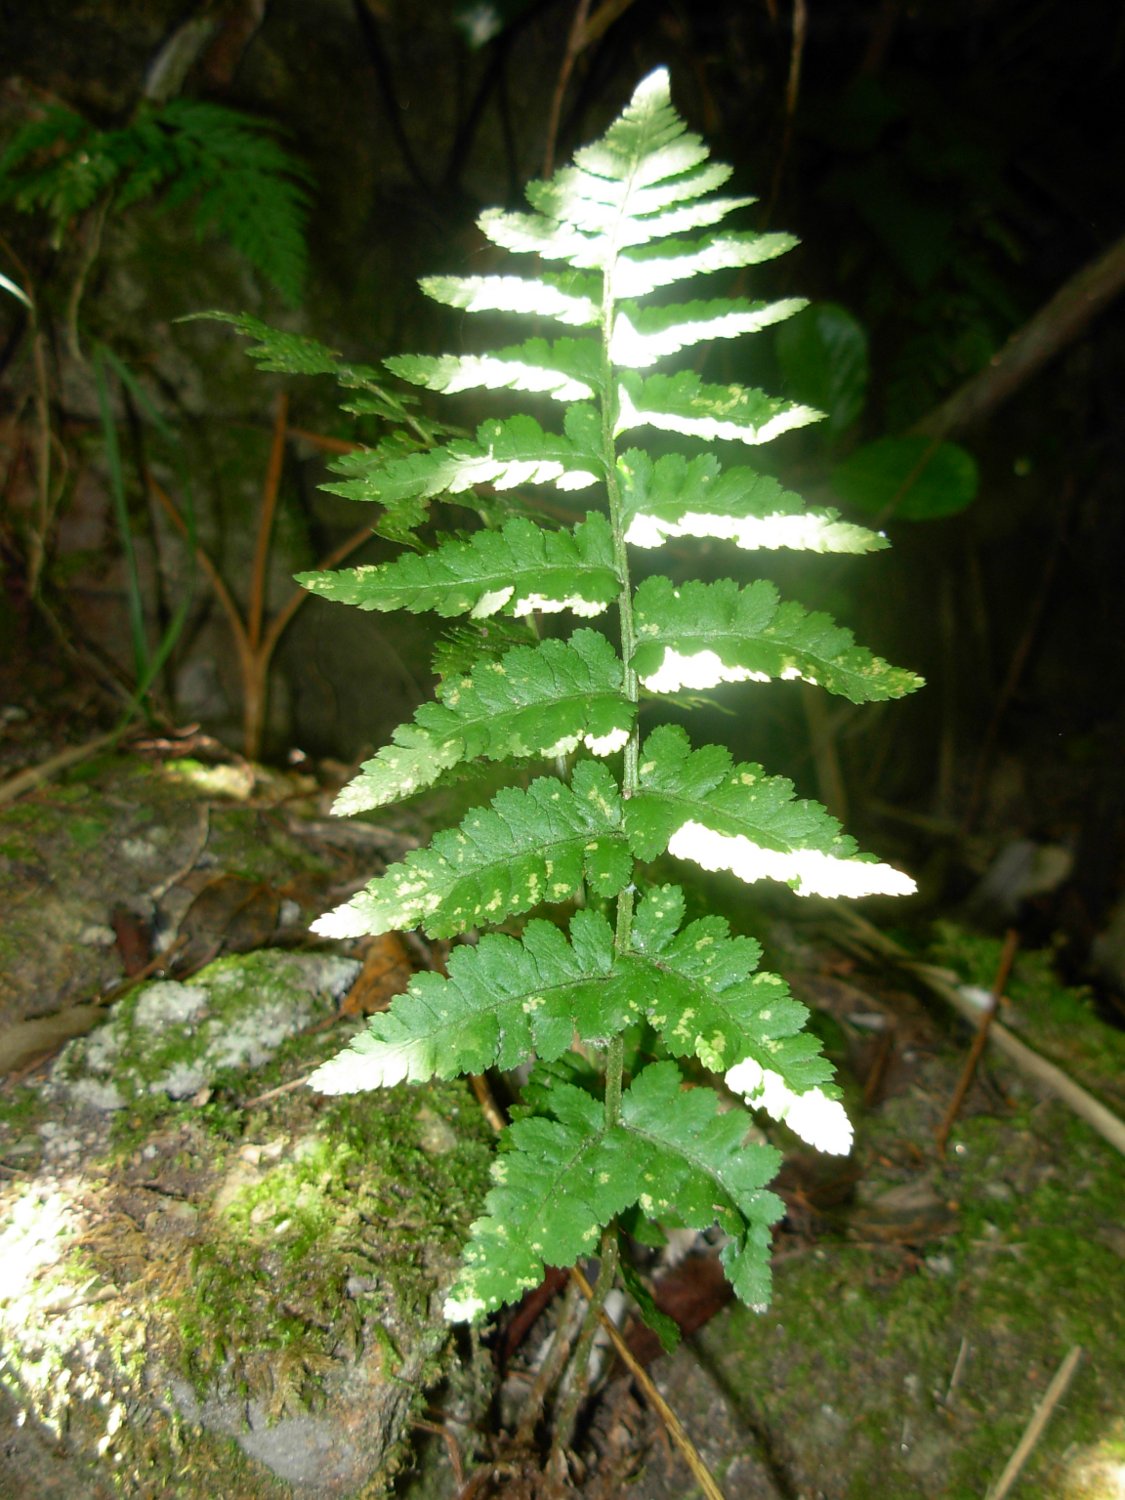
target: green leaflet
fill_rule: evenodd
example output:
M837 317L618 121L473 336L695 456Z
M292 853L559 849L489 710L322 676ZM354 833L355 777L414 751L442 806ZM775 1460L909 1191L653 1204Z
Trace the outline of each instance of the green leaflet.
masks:
M402 609L416 613L431 610L445 617L468 613L480 619L504 609L516 616L567 609L584 616L598 615L618 596L621 586L613 560L612 535L607 519L595 511L569 531L545 531L530 520L515 516L498 532L480 531L465 541L447 541L424 555L406 554L386 564L298 575L298 581L313 593L365 609L383 611Z
M798 895L910 894L914 882L892 867L855 856L855 843L819 804L794 799L792 785L786 778L766 776L756 764L735 765L725 748L711 745L692 751L686 733L676 725L655 729L641 749L640 791L624 804L626 827L633 850L641 859L652 859L665 850L709 870L726 869L748 883L765 878L789 882Z
M438 1076L448 1078L493 1067L512 1069L534 1054L549 1061L564 1055L577 1036L588 1042L604 1041L642 1014L635 985L612 981L613 932L603 915L580 909L571 921L570 940L548 921L532 920L519 940L498 934L484 935L475 946L454 948L448 962L448 980L430 972L416 975L405 994L396 997L389 1011L375 1016L349 1049L317 1070L311 1084L324 1093L350 1093Z
M818 1038L802 1029L808 1013L777 974L755 972L762 951L753 939L731 935L727 922L718 916L702 918L677 931L683 916L684 894L672 885L648 892L638 909L633 937L635 953L621 956L615 970L646 999L646 1015L673 1056L694 1055L710 1070L721 1073L748 1057L779 1074L789 1088L797 1095L832 1079L831 1065L822 1057Z
M710 1089L683 1089L679 1067L666 1061L644 1069L623 1096L620 1122L607 1131L600 1104L576 1086L551 1078L543 1091L552 1116L519 1120L506 1131L507 1146L493 1168L494 1185L486 1200L486 1215L473 1224L461 1272L446 1301L447 1318L474 1320L541 1281L545 1265L567 1266L594 1248L600 1227L634 1203L660 1221L704 1229L717 1221L731 1238L727 1257L749 1302L765 1303L769 1294L768 1229L782 1214L783 1204L764 1188L781 1160L772 1148L746 1143L750 1119L740 1108L718 1114L718 1100Z
M431 937L451 936L473 926L500 922L543 901L571 900L584 877L595 895L615 897L632 877L632 864L621 826L621 804L618 789L606 767L596 761L578 764L570 787L554 778L534 780L526 791L507 788L498 793L488 808L471 810L456 829L437 833L427 848L414 851L345 904L319 919L312 929L326 937L360 936L421 925Z
M406 356L392 357L386 361L388 368L405 380L447 395L473 389L514 389L545 394L557 400L570 403L591 398L600 384L600 347L595 339L562 339L552 343L537 337L517 346L500 349L486 355Z
M814 1036L801 1030L808 1013L775 974L754 974L761 948L751 939L731 936L727 923L718 917L700 919L677 933L685 902L679 889L667 885L646 895L638 910L633 952L615 957L613 931L602 914L580 909L571 921L569 941L557 927L538 919L528 924L520 940L495 934L483 936L475 946L453 949L447 979L432 973L418 974L386 1013L375 1015L349 1049L319 1069L311 1083L323 1093L347 1093L498 1067L512 1069L533 1054L549 1062L564 1055L575 1040L600 1043L645 1016L675 1056L693 1054L716 1073L748 1058L775 1072L795 1095L830 1080L831 1071Z
M397 521L398 534L386 526L386 518L375 528L400 540L412 540L410 532L425 519L430 498L470 496L463 502L475 509L482 508L475 486L488 485L501 492L528 484L552 484L560 491L584 489L595 483L602 464L596 445L600 423L592 406L572 406L566 414L563 434L548 433L532 417L523 415L480 423L475 440L457 439L424 451L406 446L398 434L374 447L341 456L331 467L345 479L324 484L324 490L355 500L381 503Z
M799 496L784 489L776 479L742 466L724 470L710 453L689 460L678 453L663 456L654 462L641 450L629 449L618 459L617 468L623 491L623 508L627 519L626 540L635 547L658 547L668 538L685 536L727 538L743 549L791 549L824 552L860 553L887 547L887 539L863 527L840 521L837 510L808 510Z
M732 338L751 333L787 318L807 305L805 299L792 298L772 303L742 299L722 299L691 302L647 309L627 305L617 314L610 343L610 358L615 365L639 369L650 367L660 359L702 342L717 338Z
M493 661L484 661L470 675L442 684L437 701L421 705L412 723L395 729L392 744L379 751L338 796L332 812L348 816L402 799L432 784L450 767L481 757L492 760L565 755L582 745L598 756L623 749L636 709L623 695L623 670L617 654L601 634L580 629L568 641L546 640L534 647L519 646Z
M784 233L762 233L724 230L688 241L668 240L660 244L631 250L622 255L615 267L615 289L620 297L630 299L643 297L662 287L715 271L737 269L761 263L785 253L799 243L794 236Z
M914 673L895 668L855 644L853 636L824 613L810 613L794 602L781 603L773 583L761 579L742 589L730 579L712 583L688 582L676 588L666 577L652 577L639 584L635 596L635 630L639 644L632 663L648 691L674 693L686 687L702 691L724 682L798 679L817 684L856 703L900 697L922 685Z
M500 311L547 318L569 326L594 327L600 321L598 304L590 296L566 292L546 279L528 279L512 276L478 277L433 276L419 282L424 292L436 301L461 309L475 312Z
M691 369L671 375L655 375L645 378L627 369L621 377L618 394L619 413L615 428L618 434L646 425L707 440L734 440L753 445L762 444L787 431L819 420L821 414L808 407L769 396L764 392L736 385L722 386L705 384Z

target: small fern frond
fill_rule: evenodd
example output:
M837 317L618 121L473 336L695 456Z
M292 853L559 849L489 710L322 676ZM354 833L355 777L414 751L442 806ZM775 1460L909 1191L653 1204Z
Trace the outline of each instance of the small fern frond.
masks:
M119 211L162 192L166 209L194 199L196 225L200 234L213 225L291 305L298 302L307 266L306 228L311 177L305 165L278 143L279 128L267 121L203 101L177 97L157 110L144 105L129 124L116 130L100 131L72 110L55 106L19 131L0 160L0 199L10 199L23 211L42 207L53 220L57 234L113 186Z

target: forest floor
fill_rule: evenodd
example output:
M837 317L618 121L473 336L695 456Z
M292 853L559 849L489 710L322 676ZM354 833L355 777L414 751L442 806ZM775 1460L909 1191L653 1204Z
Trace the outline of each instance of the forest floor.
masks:
M816 1157L778 1131L787 1160L777 1187L787 1207L775 1241L775 1295L764 1314L727 1304L713 1249L698 1243L676 1264L651 1263L659 1302L687 1334L675 1354L659 1354L646 1330L625 1328L627 1342L683 1423L726 1500L885 1500L1019 1496L1120 1500L1125 1494L1125 1183L1121 1154L1054 1094L991 1048L981 1060L942 1151L936 1144L971 1048L971 1029L914 982L911 970L858 948L832 908L789 903L783 915L758 919L768 958L806 1003L839 1075L857 1132L856 1150L847 1159ZM531 1454L514 1449L496 1403L474 1426L437 1388L415 1415L413 1454L393 1486L402 1500L524 1500L540 1494ZM1099 1018L1089 996L1059 983L1047 952L1017 952L1001 1012L1004 1026L1121 1116L1125 1114L1125 1035ZM579 1436L572 1491L590 1500L626 1493L640 1500L689 1500L703 1493L652 1407L620 1365L610 1372ZM947 921L935 920L899 937L918 956L948 967L953 982L989 989L999 968L1002 944ZM526 1389L556 1306L544 1298L540 1315L500 1329L507 1391ZM57 1473L57 1492L101 1494L88 1465L70 1466L51 1445L27 1472ZM13 1415L1 1444L10 1476L37 1439ZM1018 1477L1001 1478L1037 1410L1045 1417ZM278 1494L276 1481L248 1482L231 1500ZM71 791L66 828L82 832L82 797Z

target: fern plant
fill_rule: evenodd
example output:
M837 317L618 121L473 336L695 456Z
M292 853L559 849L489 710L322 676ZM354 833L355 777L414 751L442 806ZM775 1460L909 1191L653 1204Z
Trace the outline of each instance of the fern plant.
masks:
M791 886L798 896L910 892L910 878L860 852L821 806L795 798L792 784L666 723L642 732L639 711L665 696L732 683L798 678L858 702L900 697L920 681L872 655L828 617L780 600L772 583L636 581L634 554L674 538L715 538L739 548L864 553L886 540L828 510L810 509L772 477L715 456L715 443L759 445L819 414L751 388L709 385L691 370L663 374L656 366L685 348L766 328L804 305L717 296L669 302L665 288L771 259L795 243L789 235L718 227L751 199L719 195L729 174L673 111L666 71L645 79L618 121L550 180L529 186L530 213L487 211L479 225L497 247L547 263L538 273L426 279L424 291L453 308L534 318L564 330L477 354L389 359L393 373L430 391L509 390L546 394L564 409L556 426L523 414L483 422L474 435L412 446L393 440L348 459L341 492L379 505L377 528L412 536L434 498L479 506L472 487L547 487L569 526L529 512L379 564L301 577L312 592L368 610L425 612L468 620L439 659L440 688L341 793L334 811L352 815L409 797L470 762L548 762L548 773L504 789L315 924L334 939L420 927L432 938L478 937L453 948L446 975L424 973L310 1082L323 1093L351 1092L534 1062L515 1120L503 1134L489 1194L444 1307L450 1320L477 1320L540 1281L546 1268L601 1254L597 1299L614 1278L622 1220L723 1230L722 1262L738 1297L755 1306L769 1300L769 1236L782 1204L766 1187L780 1163L773 1147L749 1141L758 1108L825 1151L848 1152L853 1132L803 1009L778 976L759 972L760 946L714 915L686 922L683 890L645 878L658 857ZM703 452L649 454L632 436L644 427L704 442ZM576 615L571 633L513 644L512 623ZM745 1108L708 1085L717 1074Z
M43 211L49 217L57 243L79 215L113 195L118 211L162 192L165 207L192 200L198 233L213 227L294 306L299 300L307 262L308 168L280 145L270 122L205 101L176 97L157 109L146 102L123 127L102 130L65 105L53 105L19 129L0 156L0 202L10 202L22 212Z

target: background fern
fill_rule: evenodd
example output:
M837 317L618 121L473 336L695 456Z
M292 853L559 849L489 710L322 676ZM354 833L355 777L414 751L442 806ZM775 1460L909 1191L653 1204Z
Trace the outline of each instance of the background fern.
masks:
M791 783L714 745L695 747L677 724L641 731L640 711L684 686L801 678L858 702L902 696L920 680L875 658L829 618L780 601L772 584L633 582L630 546L657 547L670 537L727 539L741 549L869 552L886 539L802 502L767 475L717 459L622 445L641 429L753 447L819 417L814 409L743 386L706 384L694 371L652 372L660 361L713 338L735 338L786 318L805 304L711 297L670 304L664 294L680 282L755 265L790 248L792 238L717 227L750 199L719 196L728 175L672 110L666 72L648 77L609 132L550 180L529 186L530 213L486 212L479 227L498 246L548 263L539 274L427 278L424 291L455 309L539 318L564 330L477 354L397 357L394 374L432 391L527 390L566 408L554 427L526 414L482 423L473 437L385 445L347 462L340 491L376 507L376 528L420 521L435 497L477 507L472 488L551 490L554 513L575 515L569 527L531 513L381 564L303 578L319 594L369 610L426 610L448 617L582 621L569 637L470 653L466 629L435 664L446 673L439 691L342 792L336 811L353 812L413 793L464 762L571 758L570 770L506 788L317 923L322 935L344 937L416 925L438 938L504 924L508 930L454 951L447 978L424 974L311 1082L324 1092L345 1092L539 1059L495 1166L494 1184L445 1307L450 1318L477 1319L540 1280L545 1266L600 1252L599 1299L616 1274L619 1215L636 1210L662 1226L721 1227L724 1265L740 1298L758 1305L769 1298L769 1231L782 1206L764 1187L778 1166L777 1152L751 1140L751 1109L759 1107L823 1150L848 1151L852 1132L802 1008L777 976L755 972L761 951L715 916L686 924L683 891L648 877L648 866L666 853L697 867L788 883L798 895L910 891L907 876L862 854L823 807L797 798ZM258 338L257 356L285 368L284 340L244 327ZM750 1107L720 1108L715 1074Z
M57 240L74 219L112 190L118 210L163 193L162 207L193 201L197 231L217 230L293 306L299 301L307 267L306 227L310 176L305 166L279 143L277 127L262 119L199 100L175 98L158 108L143 104L129 124L117 129L100 130L74 110L56 104L18 131L0 157L0 202L9 202L24 213L40 209L50 217Z

